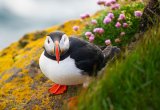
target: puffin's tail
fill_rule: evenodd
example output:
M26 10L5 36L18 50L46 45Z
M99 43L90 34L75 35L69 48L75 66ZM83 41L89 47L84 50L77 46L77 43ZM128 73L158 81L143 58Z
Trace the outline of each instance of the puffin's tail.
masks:
M116 57L120 55L120 50L121 52L120 48L119 48L116 46L108 46L102 51L103 53L105 58L104 62L105 64L110 60L112 60Z

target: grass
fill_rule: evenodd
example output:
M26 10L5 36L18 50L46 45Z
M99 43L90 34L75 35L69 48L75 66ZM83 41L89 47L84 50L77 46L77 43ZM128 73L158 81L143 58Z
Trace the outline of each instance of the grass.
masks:
M159 56L160 50L160 25L159 27L148 31L141 40L134 51L132 53L128 54L125 60L117 61L106 69L102 78L102 79L99 80L91 84L91 85L87 91L87 93L81 95L78 107L79 110L158 110L160 106L160 82L159 84L160 78L160 54Z
M138 32L140 19L134 16L134 11L140 10L142 11L144 7L144 4L140 2L134 2L136 3L131 2L130 4L122 5L120 9L111 11L112 10L104 10L100 13L102 14L96 18L97 22L98 22L97 25L93 25L90 23L84 30L83 36L86 40L87 39L84 33L88 31L93 32L94 28L99 28L99 27L103 28L105 32L101 35L97 34L94 35L96 36L94 42L92 43L99 45L105 45L105 41L106 39L110 39L112 43L112 45L123 46L124 46L130 42L134 34ZM121 24L125 23L125 22L129 24L129 26L128 28L124 28L121 26L120 28L116 28L115 25L116 24L118 20L117 20L119 16L122 13L124 13L126 17L126 19L122 21L120 21ZM112 22L108 24L104 24L103 21L108 12L113 12L113 13L115 17L112 21ZM118 38L122 41L120 43L116 43L115 40L117 38ZM120 34L121 32L125 32L126 33L125 36L121 37Z

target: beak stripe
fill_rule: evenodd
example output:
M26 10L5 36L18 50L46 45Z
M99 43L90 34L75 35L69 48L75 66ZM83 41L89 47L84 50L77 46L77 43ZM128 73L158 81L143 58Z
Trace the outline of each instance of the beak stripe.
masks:
M59 42L57 41L55 41L55 47L56 59L59 64L60 58L60 53Z

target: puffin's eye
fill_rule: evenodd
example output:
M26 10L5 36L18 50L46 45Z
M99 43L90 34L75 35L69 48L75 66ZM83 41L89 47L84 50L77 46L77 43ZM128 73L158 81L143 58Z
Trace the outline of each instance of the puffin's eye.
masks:
M50 43L49 39L48 38L48 43Z

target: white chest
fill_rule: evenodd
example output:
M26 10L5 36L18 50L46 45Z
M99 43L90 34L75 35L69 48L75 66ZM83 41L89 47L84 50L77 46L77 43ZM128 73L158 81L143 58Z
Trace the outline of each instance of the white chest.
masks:
M58 84L65 85L73 85L80 84L85 82L87 78L87 76L81 74L82 71L76 67L75 62L74 60L70 58L70 56L63 60L58 63L56 62L58 61L52 60L50 59L43 55L45 54L43 52L39 60L39 64L42 71L46 77L47 77L54 82Z

